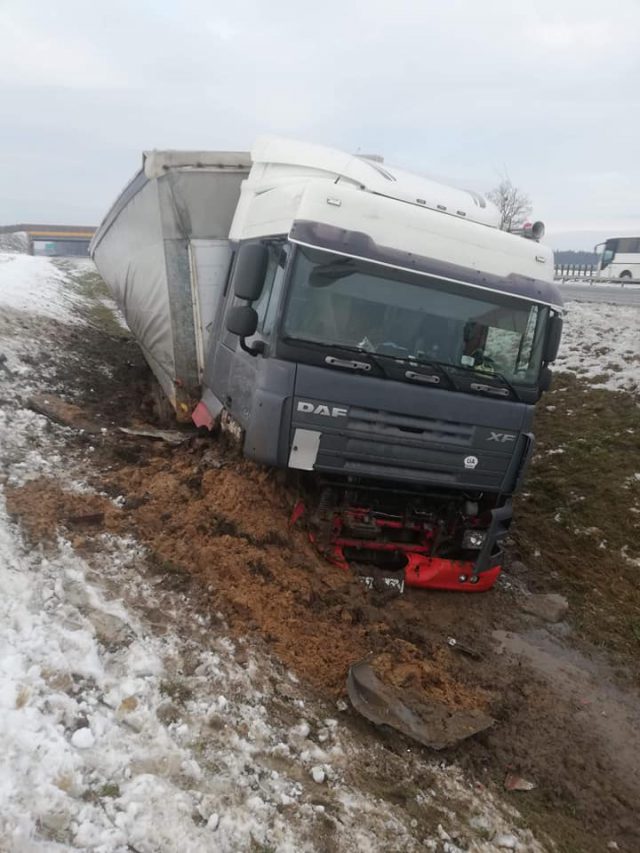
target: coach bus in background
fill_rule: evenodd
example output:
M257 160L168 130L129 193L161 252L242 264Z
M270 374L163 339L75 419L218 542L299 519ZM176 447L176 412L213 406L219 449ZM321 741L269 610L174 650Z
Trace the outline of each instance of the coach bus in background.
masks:
M603 243L598 244L595 249L599 256L598 261L597 276L601 278L614 279L635 279L640 280L640 237L621 237L608 239Z

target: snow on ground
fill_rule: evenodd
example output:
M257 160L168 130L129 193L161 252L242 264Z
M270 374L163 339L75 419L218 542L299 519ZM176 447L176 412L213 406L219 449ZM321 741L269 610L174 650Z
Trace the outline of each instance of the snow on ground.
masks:
M592 386L619 390L640 391L640 307L572 301L567 303L562 341L559 356L555 364L557 370L567 370L591 381Z
M27 253L29 249L29 235L25 232L12 232L10 233L4 233L0 234L0 252L15 253Z
M351 730L341 710L310 700L296 680L260 651L230 639L219 616L194 612L183 594L161 587L146 565L145 552L135 541L104 534L97 554L84 558L62 537L52 549L28 543L6 512L4 490L40 475L56 478L65 488L86 489L85 476L91 465L91 448L70 450L69 431L22 407L22 395L51 388L36 356L43 347L56 352L55 322L49 335L30 336L22 314L15 333L10 318L0 325L0 353L8 354L9 371L0 369L0 847L10 853L37 851L136 851L140 853L216 851L393 850L493 851L499 845L525 853L543 850L512 810L496 801L486 789L470 783L458 769L428 760L420 748L396 757L375 740ZM81 322L71 311L76 285L49 259L0 255L0 305L60 320ZM413 791L414 810L394 806L354 780L353 769L364 760L392 768L393 780L429 778L434 781ZM417 821L413 815L441 810L442 825Z
M65 292L64 284L68 277L49 258L4 252L0 252L0 303L4 306L20 311L64 321L68 323L74 321L74 315L71 309L72 302L69 294Z

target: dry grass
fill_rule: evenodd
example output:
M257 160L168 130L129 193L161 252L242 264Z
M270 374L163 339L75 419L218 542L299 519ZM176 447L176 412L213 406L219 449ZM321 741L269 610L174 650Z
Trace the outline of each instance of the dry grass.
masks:
M597 644L622 653L633 662L640 650L640 400L628 394L594 389L575 377L563 374L556 377L554 388L542 401L536 420L537 452L522 493L517 502L515 535L524 560L532 567L533 582L541 589L563 592L570 598L574 623L581 634Z

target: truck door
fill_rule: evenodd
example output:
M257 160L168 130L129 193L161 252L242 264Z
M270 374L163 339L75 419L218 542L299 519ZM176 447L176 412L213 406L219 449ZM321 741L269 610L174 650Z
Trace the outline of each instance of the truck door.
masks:
M260 298L252 304L258 315L258 324L256 334L245 342L250 347L257 341L263 341L267 347L263 355L253 356L241 348L238 337L224 329L221 345L231 351L231 360L226 398L222 401L236 420L246 428L252 409L252 405L262 360L269 357L269 351L282 294L287 253L287 249L279 243L270 245L269 261ZM238 304L239 300L231 299L227 310L234 304Z

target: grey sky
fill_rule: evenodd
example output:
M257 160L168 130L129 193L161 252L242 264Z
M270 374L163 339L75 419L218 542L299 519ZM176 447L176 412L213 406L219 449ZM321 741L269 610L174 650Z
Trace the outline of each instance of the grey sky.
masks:
M143 148L247 148L259 132L274 132L357 151L383 153L387 161L410 169L459 178L482 190L495 185L504 171L534 199L534 215L545 220L552 245L587 249L600 237L640 230L640 49L640 0L429 0L324 0L320 2L237 0L233 3L197 0L111 0L102 3L73 0L0 0L0 224L32 220L96 223L139 164Z

